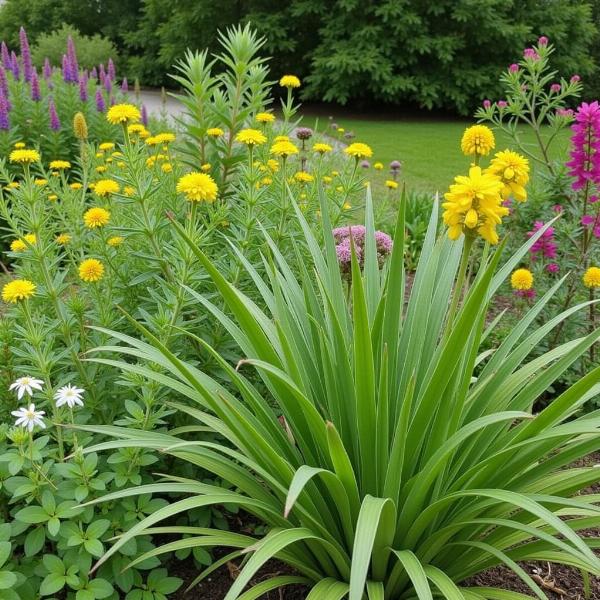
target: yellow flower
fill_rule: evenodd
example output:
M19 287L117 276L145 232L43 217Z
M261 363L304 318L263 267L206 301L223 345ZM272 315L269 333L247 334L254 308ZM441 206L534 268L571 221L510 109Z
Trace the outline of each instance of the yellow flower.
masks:
M290 140L289 136L285 135L279 135L274 138L274 141L275 143L285 141L290 141Z
M339 172L335 170L334 170L331 172L331 176L334 177L335 177L339 176Z
M318 142L312 146L312 150L321 154L327 153L332 151L332 146L326 143Z
M79 182L74 182L68 185L73 190L78 190L82 189L83 185Z
M13 181L7 184L7 188L12 189L17 189L20 187L20 183L15 181Z
M124 238L120 236L116 236L112 237L107 240L107 244L112 247L116 247L122 244L124 240Z
M267 112L260 112L255 117L257 122L262 123L271 123L275 121L275 117L276 116L271 113Z
M17 142L14 144L14 148L19 149L24 149L26 146L26 144L22 142Z
M468 156L476 155L481 156L487 155L495 146L494 134L490 128L484 125L475 125L466 129L461 140L461 149L464 154Z
M86 120L84 114L78 111L73 118L73 129L75 137L81 141L87 140L88 136L88 128Z
M105 172L107 171L107 167L102 165L97 167L96 167L95 171L100 174Z
M161 171L164 173L171 173L173 169L172 165L169 163L163 163L161 167Z
M187 200L194 202L212 202L216 199L218 191L217 185L212 177L208 174L196 172L191 172L180 178L176 186L177 192L185 194Z
M589 267L586 271L583 277L583 282L586 287L591 288L595 288L600 287L600 268L596 267Z
M176 138L175 134L168 132L163 132L165 133L160 133L154 137L156 139L158 144L167 144L173 142Z
M223 129L222 129L218 127L215 127L207 129L207 135L211 137L215 137L216 138L222 136L224 133Z
M272 184L273 180L271 177L267 176L266 176L261 179L261 181L262 185L267 186L271 184Z
M118 193L120 189L119 185L116 181L109 179L103 179L95 182L93 190L95 194L101 197L106 197L114 193Z
M372 155L372 149L366 144L357 142L351 144L344 149L344 151L347 155L352 156L358 159L370 158Z
M99 260L91 258L83 260L79 267L79 277L85 282L96 282L103 278L104 272L104 265Z
M40 187L41 187L45 186L48 182L48 180L43 178L37 178L34 180L34 184Z
M495 244L499 242L496 227L509 212L507 207L502 206L501 192L503 187L502 182L491 173L483 172L479 166L471 166L468 176L457 176L449 191L445 195L446 202L441 205L445 210L443 217L444 223L449 227L448 234L449 238L454 240L458 238L464 233L478 232L488 243Z
M279 164L277 160L273 159L268 159L266 163L267 168L273 173L278 172L279 168Z
M338 133L343 134L345 132L345 128L339 127L338 126L337 131Z
M71 240L72 239L70 235L66 233L62 233L56 237L56 242L60 245L64 245L68 244Z
M342 207L343 210L348 210L352 208L350 203L346 202L345 202Z
M63 160L54 160L50 162L50 169L57 170L63 170L71 168L71 164L69 161Z
M313 181L314 181L314 176L311 174L304 171L299 171L294 174L294 178L297 182L302 183L309 183Z
M332 177L330 176L323 176L323 178L322 178L324 183L327 184L332 182Z
M16 303L21 300L25 300L35 295L36 285L29 280L21 279L16 279L4 285L2 292L2 299L7 303Z
M14 252L18 252L26 250L30 245L34 245L36 243L37 239L35 234L26 234L23 239L16 239L11 242L10 249Z
M266 136L260 131L255 129L248 128L240 131L236 136L236 141L243 143L247 145L259 145L264 144L267 140Z
M384 166L382 162L375 162L373 166L375 170L383 170Z
M279 84L283 87L290 88L296 88L300 87L301 83L298 77L294 75L284 75L280 80Z
M529 161L521 155L511 150L506 150L497 153L492 160L488 169L489 172L494 174L500 178L504 185L502 192L502 197L507 200L511 195L519 202L524 202L527 198L527 193L524 186L529 182Z
M139 121L141 118L140 110L135 106L131 104L117 104L110 107L107 113L106 117L109 122L114 125Z
M104 208L98 207L92 207L85 212L84 217L84 222L86 226L90 229L99 228L107 225L110 219L110 212Z
M58 200L58 196L55 194L50 194L48 195L48 199L50 202L54 202Z
M115 144L111 142L104 142L99 145L99 149L102 151L110 151L114 150L115 146ZM101 155L96 155L99 156L103 156Z
M40 154L36 150L30 149L16 149L11 152L9 156L10 163L30 164L36 162L40 161Z
M392 180L386 180L385 183L386 187L390 189L396 189L398 188L398 184L396 181Z
M513 272L511 276L511 285L514 290L524 291L532 289L534 279L532 274L529 270L524 268L520 268Z
M126 186L123 191L124 195L128 197L132 197L135 193L135 189L131 186Z
M144 125L139 123L136 123L128 125L127 130L130 135L134 136L136 135L143 138L145 133L148 133Z
M274 143L270 150L270 153L277 156L284 157L284 158L293 154L297 154L299 151L297 147L291 142L287 140L283 140Z

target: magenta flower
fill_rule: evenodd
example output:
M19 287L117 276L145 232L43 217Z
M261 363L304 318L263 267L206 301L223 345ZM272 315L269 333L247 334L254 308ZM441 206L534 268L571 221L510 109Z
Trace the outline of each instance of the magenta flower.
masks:
M531 259L535 260L539 258L544 259L552 259L556 258L557 245L554 241L554 229L549 226L544 232L540 238L534 243L530 249ZM533 230L527 233L527 237L531 237L545 225L543 221L536 221L534 224Z
M558 264L553 262L546 265L546 270L551 273L555 274L559 272L560 268Z
M545 36L540 36L538 40L538 45L541 46L546 46L548 43L548 38Z
M73 83L78 83L79 79L79 68L76 53L75 46L73 40L71 36L69 36L67 42L67 55L69 66L69 81Z
M583 215L581 219L581 224L585 227L595 224L596 220L596 218L590 215Z
M523 57L527 60L529 60L536 61L540 59L540 57L537 51L533 48L525 48L523 52Z
M520 68L518 64L514 63L510 65L508 69L510 73L516 73L518 72Z
M534 299L536 296L536 292L533 288L528 290L515 290L514 293L516 296L527 299Z
M485 99L482 104L485 109L489 109L491 106L491 101L489 99Z
M581 79L581 77L579 75L575 74L570 78L570 82L572 83L576 83L580 81Z
M508 106L508 102L504 100L498 100L497 105L498 107L502 109L507 107Z
M111 81L115 81L116 77L116 73L115 66L112 59L113 58L109 58L107 68L107 74L109 78Z
M21 26L19 33L20 48L21 56L23 64L23 69L24 77L25 81L29 83L31 80L33 69L31 54L28 40L27 35L25 29Z
M336 247L336 252L339 264L343 273L349 273L351 265L351 244L354 245L355 253L360 266L363 267L364 244L366 232L366 228L362 225L354 225L336 228L332 231L334 238L338 243ZM389 235L380 231L375 231L375 239L378 263L381 267L385 258L391 253L393 246L393 242Z
M572 184L573 190L581 190L591 184L596 185L600 184L600 156L598 152L600 148L600 104L596 101L590 103L582 102L575 115L575 122L571 127L573 134L571 138L572 148L570 152L571 159L565 164L569 169L569 173L575 180Z
M11 70L12 66L11 56L8 48L5 42L3 40L0 46L0 54L2 61L2 65L5 70Z
M91 71L90 74L91 79L98 79L98 71L96 67L94 66Z
M48 109L50 120L50 128L54 131L59 131L61 128L61 124L57 112L54 100L50 97L48 101Z
M79 96L81 101L85 103L88 99L88 77L86 72L83 72L79 79Z
M49 59L46 57L44 61L43 70L43 76L45 80L49 80L52 75L52 68Z
M550 91L553 93L559 93L561 90L561 86L559 83L555 83L550 86Z
M6 78L6 73L3 67L0 66L0 93L4 95L6 99L8 98L9 94L7 76Z
M560 204L554 204L552 208L553 212L558 213L562 213L563 210L563 206Z
M106 78L106 73L105 68L103 64L100 64L99 67L99 80L101 85L104 85L104 82Z

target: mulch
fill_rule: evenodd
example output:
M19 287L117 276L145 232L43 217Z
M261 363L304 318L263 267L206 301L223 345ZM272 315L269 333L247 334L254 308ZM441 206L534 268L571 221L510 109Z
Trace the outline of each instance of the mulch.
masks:
M568 566L543 562L523 562L521 566L543 590L550 600L585 600L585 593L582 575L578 569ZM235 561L218 570L198 586L186 593L185 588L197 577L198 571L192 560L185 561L173 561L169 566L170 575L182 578L186 582L176 594L172 596L173 600L223 600L239 570L239 561ZM469 579L462 585L471 586L496 587L522 593L534 598L533 591L512 571L506 567L500 566L492 568ZM305 600L307 593L306 587L294 585L262 595L260 600ZM255 584L275 576L294 573L292 569L279 561L270 561L257 574L251 584ZM576 462L571 466L588 466L600 464L600 451ZM592 576L590 600L600 600L600 579ZM587 489L585 493L600 493L600 482ZM582 535L593 535L600 538L600 529L582 531ZM214 552L216 559L224 555L225 550L219 549Z

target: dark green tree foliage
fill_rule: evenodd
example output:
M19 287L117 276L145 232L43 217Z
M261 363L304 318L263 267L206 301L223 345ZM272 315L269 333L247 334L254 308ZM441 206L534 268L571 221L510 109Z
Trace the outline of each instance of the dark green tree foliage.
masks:
M591 81L596 68L590 50L596 35L591 0L289 0L285 2L270 0L26 0L7 0L0 12L0 35L15 43L19 25L24 24L33 39L42 32L57 28L65 21L87 35L101 33L116 43L120 57L126 61L128 77L138 76L145 84L168 84L166 74L187 49L216 48L217 30L232 24L251 21L268 40L266 47L274 73L292 72L303 78L303 98L343 103L384 103L446 109L467 114L484 98L496 99L500 93L498 71L517 59L523 47L545 34L556 45L557 67L566 76L576 72Z

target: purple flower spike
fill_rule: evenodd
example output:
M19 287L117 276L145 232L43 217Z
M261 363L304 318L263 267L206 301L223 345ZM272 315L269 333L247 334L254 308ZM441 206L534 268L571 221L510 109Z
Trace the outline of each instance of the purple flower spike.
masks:
M554 236L555 232L553 228L549 226L544 232L540 238L531 246L530 251L532 260L540 259L556 259L557 245L554 240ZM527 233L527 237L531 237L545 225L543 221L536 221L534 224L533 230Z
M25 29L21 26L19 34L21 56L23 64L23 68L24 76L25 81L29 83L31 81L33 70L31 55L29 44L27 36Z
M31 80L31 99L36 102L39 102L41 99L41 94L39 81L36 69L34 69L32 73Z
M3 67L0 67L0 94L4 95L5 98L8 98L9 94L8 88L8 84L7 80L6 73Z
M96 106L97 111L102 113L105 112L106 108L105 100L104 99L101 88L97 88L95 96L95 100Z
M11 70L13 74L15 80L19 80L20 76L20 70L18 57L14 51L12 51L11 54Z
M3 40L0 46L0 53L2 62L2 66L3 66L5 70L10 70L12 66L11 58L10 53L6 44Z
M50 120L50 128L54 131L59 131L61 128L61 124L57 113L55 104L53 99L49 97L48 104L48 108Z
M44 61L43 69L42 73L45 80L48 80L52 75L52 68L48 57L46 57Z
M106 93L110 96L112 93L112 88L113 90L111 78L107 77L106 76L104 83L104 87L106 91Z
M62 59L62 71L63 81L68 82L70 81L70 67L68 58L66 54L63 54Z
M573 134L571 140L572 148L570 152L571 160L566 163L570 175L576 179L571 185L574 190L583 189L589 183L600 186L600 104L596 101L591 103L583 102L578 108L575 118L575 122L571 127Z
M111 58L109 58L107 68L107 74L111 81L115 81L116 77L115 65L114 64Z
M148 114L145 105L142 105L141 110L141 119L142 123L146 128L148 125Z
M91 71L90 73L90 77L97 80L98 78L98 71L96 67L94 66Z
M100 64L99 67L99 80L101 85L104 85L104 82L106 78L106 72L103 64Z
M4 130L6 131L10 129L9 109L9 105L7 99L4 95L0 93L0 130Z
M83 72L79 80L79 97L82 102L86 102L88 99L88 89L87 91L88 83L88 77L86 72Z
M129 90L128 82L127 78L124 78L122 81L121 87L121 91L126 94Z
M79 79L79 70L75 47L73 40L71 36L69 36L67 42L67 55L69 64L70 72L70 82L77 83Z

